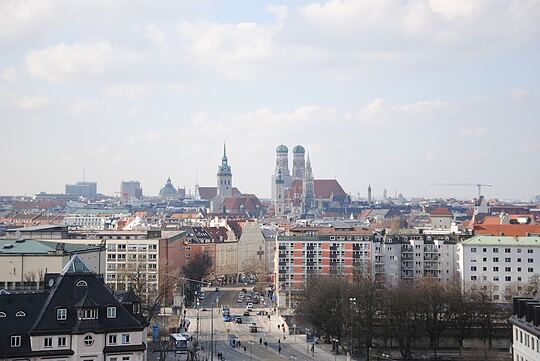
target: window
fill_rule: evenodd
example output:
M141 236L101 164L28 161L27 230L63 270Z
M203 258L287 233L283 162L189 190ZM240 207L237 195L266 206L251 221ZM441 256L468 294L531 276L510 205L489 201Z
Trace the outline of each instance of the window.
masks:
M499 277L498 276L494 276L493 279L493 281L499 281Z
M487 257L484 257L483 260L483 262L487 262Z
M86 335L83 340L85 345L88 346L89 346L93 345L94 341L94 339L92 335Z
M66 320L67 318L67 309L63 308L59 308L58 310L57 308L57 320Z
M511 249L509 248L505 248L505 253L511 253Z
M136 303L134 303L132 307L133 311L133 314L139 314L140 312L140 304Z
M98 317L98 313L97 309L82 309L84 310L79 310L79 319L86 320L93 319L97 319Z
M109 335L108 340L109 344L116 344L117 342L117 335Z
M511 276L505 276L505 281L510 282L511 280Z
M86 287L88 286L86 281L82 280L80 280L76 283L76 287Z
M52 339L53 341L52 337L45 337L44 340L44 347L47 348L52 348L53 344Z
M20 347L21 345L21 336L19 335L14 335L16 336L11 336L11 347Z
M528 254L532 254L533 253L533 249L528 249L527 252Z
M0 312L0 318L4 318L7 317L6 313L4 312Z
M25 317L26 315L24 311L18 311L15 316L18 317Z
M493 248L493 253L498 253L499 251L499 249L497 248Z
M474 247L472 248L471 249L471 253L476 253L477 251L478 250Z
M66 347L67 343L66 341L66 337L62 336L63 337L58 337L58 347Z
M532 273L533 271L534 273L534 268L530 267L528 268L528 272Z
M505 257L505 262L507 263L511 262L511 258L507 257L506 259Z
M511 267L505 267L505 272L511 272Z
M130 361L130 356L123 356L122 359L122 361Z
M499 260L499 258L498 257L494 257L493 260L493 262L498 262Z
M474 271L472 272L477 271L477 267L475 266L471 266L471 271Z
M533 258L528 258L528 263L533 263Z
M499 267L493 267L493 271L496 272L498 272L499 271Z
M107 318L116 318L116 307L112 306L114 307L107 307Z
M476 281L477 280L477 276L471 276L471 281Z
M483 248L483 252L487 252L487 248Z
M130 335L128 334L122 334L122 344L128 344L130 341Z

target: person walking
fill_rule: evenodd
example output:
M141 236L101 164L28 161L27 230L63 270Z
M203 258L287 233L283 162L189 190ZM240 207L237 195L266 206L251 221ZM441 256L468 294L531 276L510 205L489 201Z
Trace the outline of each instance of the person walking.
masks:
M245 354L247 351L247 349L245 345L244 348L243 347Z
M259 342L261 346L262 344L262 338L259 338Z

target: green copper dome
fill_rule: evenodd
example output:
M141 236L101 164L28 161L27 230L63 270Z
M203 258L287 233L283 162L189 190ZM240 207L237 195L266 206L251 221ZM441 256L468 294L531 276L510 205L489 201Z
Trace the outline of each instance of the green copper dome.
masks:
M276 149L276 153L288 153L288 148L283 144L279 145Z
M301 153L305 153L305 150L303 146L299 145L298 145L293 148L293 153L297 153L295 154Z

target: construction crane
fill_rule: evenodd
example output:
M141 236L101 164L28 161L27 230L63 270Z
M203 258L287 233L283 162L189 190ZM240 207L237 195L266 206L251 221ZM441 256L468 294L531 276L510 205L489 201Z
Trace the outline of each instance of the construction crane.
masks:
M434 183L429 185L440 186L474 186L478 188L478 198L480 198L482 194L482 187L490 187L494 186L492 184L472 183Z

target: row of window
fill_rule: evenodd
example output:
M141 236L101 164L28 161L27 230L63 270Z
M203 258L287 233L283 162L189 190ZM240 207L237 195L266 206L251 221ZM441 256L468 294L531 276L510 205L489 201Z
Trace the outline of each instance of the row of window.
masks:
M512 272L512 267L505 267L504 270L506 272ZM527 270L530 273L534 273L534 267L528 267ZM499 267L496 266L491 269L495 272L499 272ZM477 267L475 266L471 266L471 271L473 272L477 271ZM521 272L522 271L522 267L517 267L517 272ZM488 268L484 266L483 268L482 266L482 271L484 271L484 272L488 270Z
M515 343L519 342L520 343L538 353L540 353L540 339L537 338L532 335L530 335L527 333L517 329L518 328L514 328L515 338Z
M512 253L512 248L504 248L504 253ZM493 248L491 249L493 253L499 253L499 248ZM477 252L477 248L475 247L471 247L471 253L475 253ZM533 254L535 250L531 249L527 249L527 253L529 254ZM482 248L482 252L484 253L488 252L488 248ZM522 253L522 249L521 248L517 248L516 251L518 253Z
M505 262L508 263L512 262L512 258L510 257L505 257ZM492 260L492 262L499 262L499 257L493 257ZM527 258L527 262L530 263L534 263L534 259L532 258ZM521 263L522 262L522 258L518 258L516 259L517 263ZM488 258L485 257L481 260L484 262L488 262ZM471 263L475 263L477 262L476 259L471 259Z
M98 319L98 309L91 309L85 309L79 310L78 315L79 320L83 320ZM60 321L67 320L67 308L57 308L57 320ZM116 318L116 306L107 307L107 318Z

